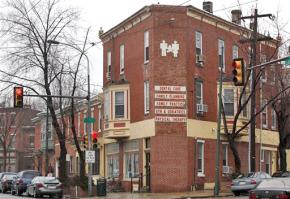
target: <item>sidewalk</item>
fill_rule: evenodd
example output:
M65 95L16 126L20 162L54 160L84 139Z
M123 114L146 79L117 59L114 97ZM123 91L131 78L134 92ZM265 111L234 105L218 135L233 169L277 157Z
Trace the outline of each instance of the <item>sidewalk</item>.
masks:
M209 198L213 197L213 190L205 190L203 191L184 192L178 193L130 193L126 192L114 193L108 193L106 197L88 197L83 199L94 199L98 198L107 199L181 199L200 198ZM233 194L231 193L220 193L220 195L218 196L222 197L233 196Z

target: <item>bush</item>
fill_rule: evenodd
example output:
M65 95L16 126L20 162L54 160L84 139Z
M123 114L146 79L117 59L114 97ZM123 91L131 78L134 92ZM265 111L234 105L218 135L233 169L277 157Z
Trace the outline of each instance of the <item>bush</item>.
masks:
M88 188L88 177L86 176L72 176L74 177L70 177L68 181L67 185L72 186L78 186L82 188L83 190L87 190Z

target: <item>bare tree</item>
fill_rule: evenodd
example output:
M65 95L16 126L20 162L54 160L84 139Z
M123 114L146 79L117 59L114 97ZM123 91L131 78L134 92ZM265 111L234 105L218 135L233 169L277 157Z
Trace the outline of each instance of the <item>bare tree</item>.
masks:
M53 104L57 101L51 96L57 94L54 89L57 84L57 80L62 72L66 71L66 69L58 70L60 65L52 62L52 56L58 56L58 60L64 57L64 53L56 52L52 51L52 44L47 40L73 40L72 34L78 18L78 12L71 8L62 8L59 0L24 0L8 0L7 6L9 8L6 15L1 17L1 26L2 39L14 47L6 50L6 62L8 66L14 66L4 68L0 70L2 77L1 81L9 84L20 85L26 88L30 94L43 95L47 95L47 97L42 97L45 101L52 117L52 123L59 142L60 152L59 164L61 169L60 176L61 181L65 182L67 176L66 165L66 156L67 152L65 131L61 128L57 117L56 108ZM63 107L61 103L59 107Z

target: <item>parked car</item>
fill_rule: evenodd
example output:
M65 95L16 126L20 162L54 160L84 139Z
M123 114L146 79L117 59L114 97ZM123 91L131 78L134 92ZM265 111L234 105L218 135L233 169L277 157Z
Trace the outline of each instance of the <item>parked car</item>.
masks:
M16 173L12 172L4 172L0 173L0 183L5 174L15 174L16 176ZM0 192L4 192L2 190L1 182L0 185Z
M11 190L12 182L15 177L16 177L16 173L5 173L2 177L1 181L0 182L0 188L1 192L6 193L6 192Z
M276 172L271 176L274 177L290 177L290 171L284 171L286 172L278 171Z
M32 170L25 170L18 173L16 178L13 180L11 190L11 194L13 195L15 194L19 196L23 194L22 193L26 192L27 186L27 185L31 184L32 179L37 176L40 176L40 172Z
M232 181L231 186L231 190L235 196L239 196L242 193L246 193L251 190L255 188L262 180L271 178L272 177L268 174L264 172L252 172L245 176L242 175Z
M259 199L257 198L270 199L274 198L281 199L286 199L290 198L290 178L287 178L283 177L281 178L275 178L264 180L254 189L251 191L250 192L249 198L252 199Z
M33 179L30 185L28 185L27 190L27 192L28 196L32 196L36 198L37 197L41 197L45 195L49 195L51 197L55 196L62 199L63 193L62 185L58 179L54 177L50 177L38 176Z

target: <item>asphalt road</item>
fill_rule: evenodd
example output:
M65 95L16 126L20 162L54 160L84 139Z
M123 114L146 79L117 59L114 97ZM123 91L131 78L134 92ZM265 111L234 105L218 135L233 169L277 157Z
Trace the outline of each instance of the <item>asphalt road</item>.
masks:
M12 195L8 192L7 194L0 193L0 199L28 199L28 198L32 199L32 197L29 197L24 194L22 196L18 196ZM44 198L50 198L48 197L41 197Z

